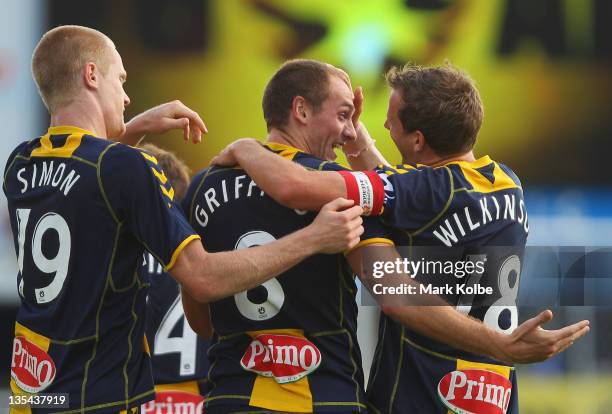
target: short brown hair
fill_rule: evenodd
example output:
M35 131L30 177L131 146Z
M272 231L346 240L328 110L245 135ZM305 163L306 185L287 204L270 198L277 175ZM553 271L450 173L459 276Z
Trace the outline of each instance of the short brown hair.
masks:
M113 44L107 36L96 30L81 26L67 25L55 27L43 35L35 49L32 58L32 73L42 99L46 107L51 112L70 103L77 84L80 72L87 62L94 62L104 75L110 65L110 56L109 51Z
M431 67L425 67L409 64L402 67L393 67L387 72L386 77L388 84L396 91L400 93L404 103L398 114L403 127L406 132L421 131L430 147L440 156L445 156L468 152L474 147L478 133L482 123L484 112L479 93L470 77L447 62L443 66Z
M280 128L286 125L293 101L296 96L301 96L317 111L329 95L329 76L337 76L350 85L348 77L345 72L329 64L314 60L296 59L285 62L268 83L265 89L262 104L264 118L269 132L273 128Z
M152 144L148 143L139 147L157 159L159 165L166 175L175 191L176 199L178 202L185 196L190 180L190 172L188 166L172 152L160 148Z

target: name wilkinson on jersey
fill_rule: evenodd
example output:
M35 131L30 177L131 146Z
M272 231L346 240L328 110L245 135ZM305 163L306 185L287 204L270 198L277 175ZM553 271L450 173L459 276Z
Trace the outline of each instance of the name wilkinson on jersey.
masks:
M524 201L521 197L517 203L515 194L503 194L503 201L499 201L497 197L493 196L484 196L479 200L478 207L478 212L472 210L466 206L462 211L455 212L445 218L442 223L437 226L433 233L445 246L450 247L458 243L460 239L478 228L494 221L505 220L510 220L515 221L522 225L527 234L529 229L527 213L525 207Z

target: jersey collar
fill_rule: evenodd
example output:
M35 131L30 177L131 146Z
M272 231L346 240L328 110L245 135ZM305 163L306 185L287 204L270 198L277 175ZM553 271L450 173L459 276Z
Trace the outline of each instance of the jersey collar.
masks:
M96 135L92 132L78 127L72 126L54 126L49 128L46 135L62 135L69 134L67 135L78 134L84 134L94 136Z
M492 163L492 162L491 158L487 155L484 156L474 161L452 161L442 165L456 164L464 166L468 166L474 169L482 168L483 167L488 165Z

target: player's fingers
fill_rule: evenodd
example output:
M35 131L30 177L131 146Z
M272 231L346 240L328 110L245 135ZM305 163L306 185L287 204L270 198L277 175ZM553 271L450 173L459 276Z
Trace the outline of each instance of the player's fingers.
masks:
M555 353L559 354L574 344L574 342L580 338L588 333L590 329L588 326L584 326L584 327L572 335L559 341L557 344L557 349Z
M199 143L201 140L202 132L199 126L191 120L190 121L190 129L191 139L193 143Z
M351 220L361 216L362 213L363 215L363 210L360 206L356 205L356 206L351 207L341 212L344 214Z
M569 338L573 338L577 339L576 335L581 332L585 327L588 330L584 333L588 332L589 324L589 320L584 320L565 327L556 331L556 337L559 341L559 339Z
M185 141L188 141L189 139L190 131L189 124L189 120L186 118L181 119L184 121L183 130L183 137Z
M350 220L350 229L352 230L356 229L363 224L363 220L361 216L358 216Z
M179 101L175 101L176 105L175 110L175 116L187 117L194 123L205 133L209 132L208 131L205 124L197 112L194 111Z
M338 198L336 199L331 201L324 205L321 210L330 211L340 211L345 209L351 206L355 203L351 200L350 200L343 198Z
M513 336L520 337L526 333L530 331L551 320L553 315L551 310L545 310L536 316L528 320L523 323L514 331Z
M360 225L358 227L352 230L349 234L350 237L353 238L360 238L364 231L364 227Z
M362 87L360 86L355 89L353 103L355 108L355 112L353 114L352 119L353 123L356 127L363 108L363 98L364 100L363 94Z

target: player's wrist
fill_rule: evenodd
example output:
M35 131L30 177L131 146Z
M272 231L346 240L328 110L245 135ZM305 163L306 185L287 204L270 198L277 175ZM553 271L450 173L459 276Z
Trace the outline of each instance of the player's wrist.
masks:
M362 122L360 122L356 129L356 137L355 141L343 147L343 151L347 157L353 158L357 158L365 152L369 151L370 149L374 147L376 141L370 136L365 126Z
M511 339L510 336L501 333L487 328L487 332L489 339L487 342L490 347L489 352L490 356L499 361L507 363L512 363L514 362L509 352Z
M242 138L232 144L229 148L231 154L238 160L245 156L250 154L255 149L261 147L261 143L257 140L253 138Z

